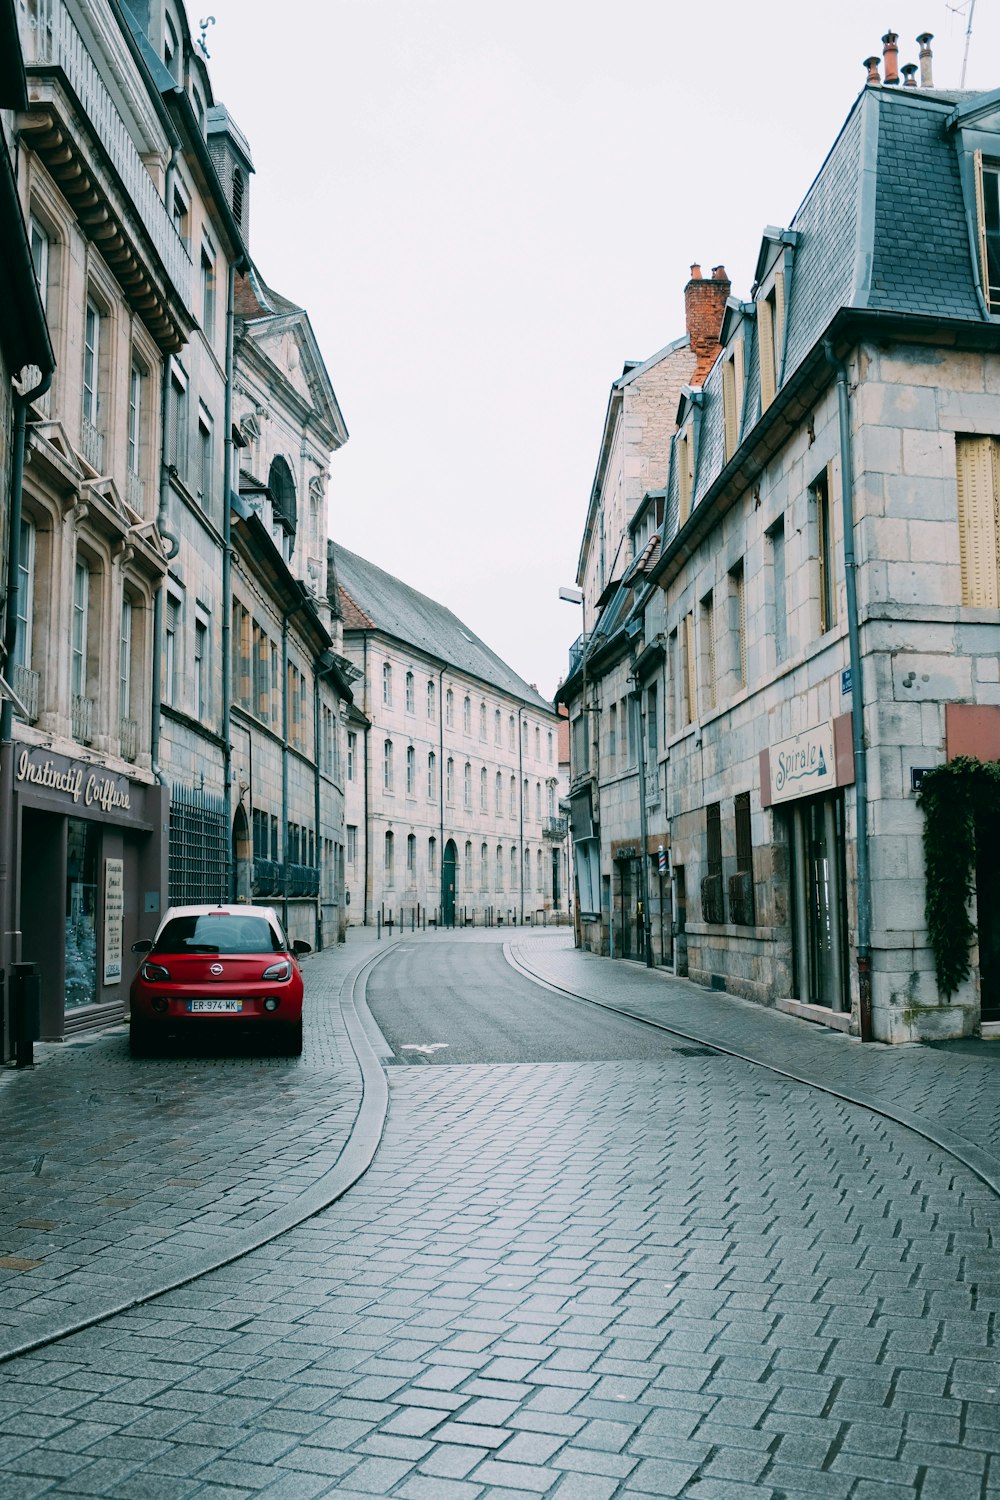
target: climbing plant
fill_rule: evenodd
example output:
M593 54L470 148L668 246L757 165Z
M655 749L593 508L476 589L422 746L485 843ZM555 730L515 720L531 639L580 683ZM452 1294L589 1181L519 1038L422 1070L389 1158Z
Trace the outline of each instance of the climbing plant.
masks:
M940 990L951 996L970 972L969 950L976 931L968 911L975 888L976 828L991 818L1000 818L1000 762L984 762L972 757L960 757L925 773L916 798L925 815L923 838L926 880L926 920Z

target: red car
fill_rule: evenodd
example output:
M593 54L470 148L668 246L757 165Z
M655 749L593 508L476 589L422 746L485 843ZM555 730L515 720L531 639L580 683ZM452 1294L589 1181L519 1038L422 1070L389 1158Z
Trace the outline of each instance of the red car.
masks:
M290 945L273 908L244 905L168 908L154 939L134 943L131 951L145 955L130 988L130 1049L133 1056L147 1056L155 1052L168 1035L187 1034L214 1021L245 1035L271 1035L284 1055L301 1055L303 984L298 955L312 951L308 943L298 940Z

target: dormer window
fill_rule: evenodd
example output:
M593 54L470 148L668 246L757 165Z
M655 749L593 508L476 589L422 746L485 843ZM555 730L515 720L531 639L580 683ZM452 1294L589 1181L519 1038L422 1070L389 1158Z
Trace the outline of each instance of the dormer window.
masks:
M784 273L779 270L775 274L768 290L758 297L758 311L757 316L759 347L761 407L762 413L773 401L776 393L784 343Z
M689 424L677 437L676 444L679 507L678 514L678 529L682 528L690 514L694 483L694 443L693 426Z
M163 52L165 66L176 84L180 82L180 62L181 54L178 33L171 18L168 14L165 18Z
M231 195L231 203L233 215L238 224L242 223L244 195L245 184L243 174L239 167L234 167L232 172Z
M990 313L1000 313L1000 160L984 159L981 151L977 150L975 156L976 208L981 283Z

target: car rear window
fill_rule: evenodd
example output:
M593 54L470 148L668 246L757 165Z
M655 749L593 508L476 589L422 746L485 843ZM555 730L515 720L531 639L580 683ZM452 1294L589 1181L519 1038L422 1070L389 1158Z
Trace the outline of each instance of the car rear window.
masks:
M282 951L282 945L278 935L266 919L258 916L208 913L175 918L166 925L151 951L162 953L203 953L252 954Z

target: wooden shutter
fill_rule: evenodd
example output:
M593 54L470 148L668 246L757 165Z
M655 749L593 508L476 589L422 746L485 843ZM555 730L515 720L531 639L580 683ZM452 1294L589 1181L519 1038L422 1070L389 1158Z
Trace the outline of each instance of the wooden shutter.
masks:
M692 476L690 462L690 451L691 445L689 432L683 432L677 441L679 504L678 527L683 527L690 513L692 482Z
M685 664L686 716L688 724L693 721L697 713L694 640L693 613L689 612L685 617L684 623L685 633Z
M724 445L724 455L727 462L732 457L737 445L737 412L735 370L734 355L725 360L723 367Z
M996 608L1000 602L998 579L997 464L995 441L989 437L959 437L956 442L958 503L962 604Z
M977 226L977 238L980 285L987 307L990 308L990 294L985 209L983 177L983 157L982 150L973 151L975 199Z
M760 373L760 385L761 411L765 410L773 401L775 392L774 335L772 304L768 298L761 298L758 304L757 318Z
M744 356L744 341L741 334L735 342L733 350L733 360L735 387L736 425L736 436L739 441L743 417L745 381Z
M782 374L784 361L785 327L785 315L784 272L779 270L775 276L774 287L773 340L774 348L775 388Z

